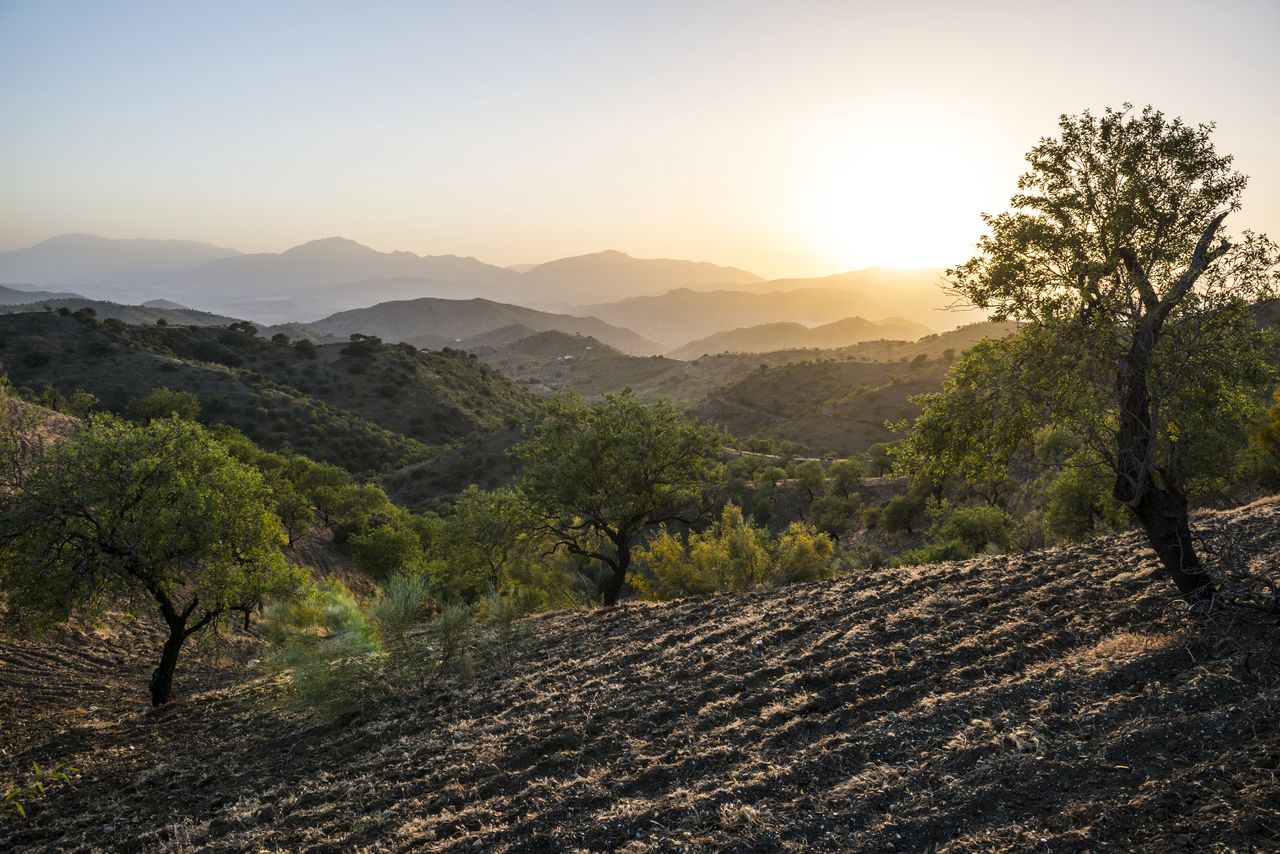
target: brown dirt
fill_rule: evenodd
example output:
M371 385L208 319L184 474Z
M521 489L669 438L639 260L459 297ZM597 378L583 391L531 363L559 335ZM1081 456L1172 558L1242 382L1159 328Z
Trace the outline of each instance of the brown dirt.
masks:
M515 674L483 680L470 690L374 703L353 719L329 721L289 708L280 681L254 666L226 664L192 683L190 666L180 674L180 699L157 712L142 704L149 655L136 653L132 634L113 644L87 637L54 647L15 642L0 646L3 772L50 760L74 763L84 772L74 784L56 786L27 821L0 827L0 848L86 850L703 851L1275 850L1280 847L1280 638L1274 617L1225 616L1201 627L1182 614L1137 536L1124 534L1075 547L872 573L827 584L536 618L527 657ZM1274 572L1280 552L1280 499L1203 518L1244 545L1256 568Z

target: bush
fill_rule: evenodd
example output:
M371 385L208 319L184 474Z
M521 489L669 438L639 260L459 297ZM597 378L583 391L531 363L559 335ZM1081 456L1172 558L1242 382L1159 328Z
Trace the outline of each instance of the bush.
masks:
M821 498L814 502L811 508L811 516L813 524L820 531L837 537L849 528L854 509L854 501L849 498L844 498L833 494Z
M665 528L635 557L640 570L630 575L630 583L645 597L654 601L719 592L748 590L765 584L782 584L828 577L834 574L834 543L808 523L794 522L774 541L768 531L745 521L740 508L728 503L719 518L706 532L689 534L686 542Z
M778 539L773 551L774 565L771 582L775 584L785 584L811 581L833 577L835 570L835 546L831 539L809 524L802 522L792 522Z
M289 670L298 700L304 705L339 712L358 707L370 697L379 681L383 655L373 630L355 598L338 582L330 581L313 587L293 602L281 603L268 609L263 620L266 637L278 648L271 660L275 665Z

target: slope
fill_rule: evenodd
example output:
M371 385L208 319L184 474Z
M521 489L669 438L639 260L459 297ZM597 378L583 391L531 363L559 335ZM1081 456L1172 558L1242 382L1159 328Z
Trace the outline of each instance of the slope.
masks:
M1271 623L1237 613L1203 627L1183 616L1136 535L1124 534L1072 547L922 567L860 573L839 581L672 603L548 615L531 621L533 636L516 670L466 689L370 704L361 714L331 723L291 710L280 701L280 681L232 649L222 670L202 676L191 695L155 712L121 692L120 679L144 680L149 664L128 638L71 638L55 645L16 638L0 644L0 706L11 725L0 734L0 766L10 775L36 762L73 761L83 773L75 784L53 787L27 821L0 826L0 847L19 849L486 851L795 851L1274 850L1280 843L1280 730L1275 713L1280 663ZM1280 557L1280 502L1270 500L1200 519L1215 546L1234 545L1244 559L1273 568Z
M116 319L129 324L153 324L159 321L169 324L203 326L224 326L237 322L237 318L191 309L176 304L162 305L127 305L109 301L73 297L69 298L46 299L35 302L0 306L0 313L20 314L63 309L74 312L90 308L99 320Z
M465 353L425 353L406 347L363 342L301 348L273 343L239 330L220 327L137 326L45 313L0 316L0 336L7 374L15 384L38 389L47 385L67 395L80 388L95 393L105 408L123 412L152 389L163 387L194 393L202 402L202 421L234 425L270 450L289 448L364 474L386 471L427 457L430 447L453 442L527 416L533 404L530 395Z
M913 396L940 388L948 364L940 360L892 363L818 360L763 366L738 381L713 392L691 410L696 415L724 426L738 438L758 436L797 441L819 455L846 456L866 451L871 445L899 438L886 427L886 423L914 417L920 409L908 399Z

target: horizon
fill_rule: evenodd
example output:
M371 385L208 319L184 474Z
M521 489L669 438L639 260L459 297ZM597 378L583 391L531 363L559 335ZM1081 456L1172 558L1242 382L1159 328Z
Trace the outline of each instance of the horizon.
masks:
M707 263L756 275L764 282L775 281L825 278L847 274L875 271L900 272L904 273L943 271L941 267L874 264L848 269L836 269L812 275L786 274L778 276L764 276L743 265L724 261L699 258L643 257L624 249L609 247L570 256L556 257L507 265L499 264L477 256L445 252L426 255L401 248L384 248L370 245L339 234L334 234L310 239L278 249L266 249L259 251L244 251L238 247L214 243L196 238L164 238L104 235L81 231L55 234L26 245L1 248L0 253L31 248L64 238L84 237L107 241L165 242L198 244L235 252L239 255L280 255L309 245L334 241L343 241L383 254L407 252L423 257L453 257L475 261L521 274L539 266L558 261L613 254L640 261ZM12 282L2 282L7 285L23 284Z
M65 233L205 242L247 253L277 252L335 234L382 252L467 256L505 268L615 249L638 259L692 259L741 268L766 279L811 277L864 269L940 269L965 261L983 230L980 213L1004 210L1032 144L1057 132L1057 116L1132 102L1217 127L1215 142L1251 180L1242 212L1229 218L1229 228L1280 233L1280 167L1272 141L1280 135L1280 60L1267 46L1280 31L1280 8L1259 0L1238 0L1208 18L1195 3L1090 4L1066 20L1050 9L997 1L972 10L921 1L889 9L819 3L785 11L765 4L663 5L623 11L566 2L532 11L491 4L471 6L384 4L374 11L319 4L306 14L243 4L172 7L154 2L82 7L70 21L43 4L16 2L0 7L0 105L15 129L0 144L9 189L0 203L0 249L19 249ZM1092 40L1103 18L1112 32L1143 31L1151 37L1082 68L1056 57ZM1203 34L1195 63L1162 49L1190 30Z

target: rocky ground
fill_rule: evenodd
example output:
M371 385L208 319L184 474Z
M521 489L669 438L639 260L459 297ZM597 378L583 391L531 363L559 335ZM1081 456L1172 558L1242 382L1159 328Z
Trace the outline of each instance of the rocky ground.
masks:
M26 819L0 824L0 850L710 851L1276 850L1280 845L1280 632L1275 615L1230 610L1201 624L1182 612L1138 537L1129 533L1067 548L916 568L879 570L843 580L754 593L537 617L522 662L510 674L427 696L382 699L336 720L292 706L283 681L252 661L262 654L249 639L205 648L203 667L180 671L177 701L155 711L144 702L155 638L141 624L52 641L0 642L0 779L19 776L33 762L74 764L79 778L52 786ZM1201 518L1211 552L1275 578L1280 550L1280 502L1274 499Z

